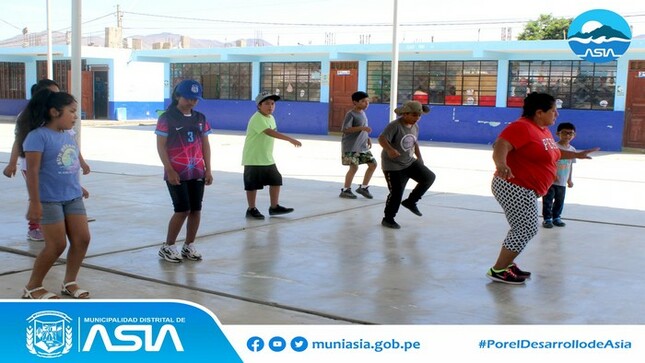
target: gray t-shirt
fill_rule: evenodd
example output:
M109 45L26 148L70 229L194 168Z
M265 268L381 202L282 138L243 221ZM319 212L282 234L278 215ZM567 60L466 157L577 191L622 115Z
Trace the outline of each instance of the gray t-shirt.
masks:
M343 133L342 138L341 145L343 153L350 152L356 152L363 153L369 151L368 141L369 137L368 133L364 131L349 133ZM368 121L364 111L358 111L350 110L346 115L341 130L343 131L351 127L368 126Z
M385 171L397 171L402 170L410 166L416 160L415 156L415 146L417 143L419 128L417 124L412 125L412 127L406 127L400 119L397 119L388 124L383 131L381 135L389 142L392 147L399 151L401 155L394 159L390 158L384 148L381 155L382 159L382 169Z

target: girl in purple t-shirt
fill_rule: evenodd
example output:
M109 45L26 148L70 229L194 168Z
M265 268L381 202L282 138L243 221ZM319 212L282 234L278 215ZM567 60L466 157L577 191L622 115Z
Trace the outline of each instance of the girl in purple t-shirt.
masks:
M43 90L30 100L25 111L31 115L18 124L17 137L24 152L27 164L27 183L30 201L27 217L31 222L40 223L46 244L36 258L30 279L24 289L22 297L26 299L57 299L57 295L48 291L42 286L45 276L66 248L68 239L70 244L67 256L66 273L62 284L61 293L77 299L86 299L90 297L89 291L79 288L76 279L90 242L90 234L83 199L89 195L80 185L79 176L80 164L78 147L73 137L66 131L72 128L77 119L77 103L73 96L64 92L54 92Z

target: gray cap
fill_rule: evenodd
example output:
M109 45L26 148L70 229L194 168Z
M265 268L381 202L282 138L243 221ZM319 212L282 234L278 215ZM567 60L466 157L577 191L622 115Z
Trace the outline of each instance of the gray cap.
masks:
M280 96L277 95L266 91L262 92L255 98L255 100L256 104L259 105L264 101L267 99L271 99L275 101L276 101L280 100Z

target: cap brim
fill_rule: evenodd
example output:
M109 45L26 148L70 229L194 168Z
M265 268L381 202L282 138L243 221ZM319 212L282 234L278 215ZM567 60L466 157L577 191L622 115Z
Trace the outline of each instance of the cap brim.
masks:
M263 98L258 102L256 103L260 104L268 99L271 99L275 101L279 101L281 98L280 96L274 95L270 95Z

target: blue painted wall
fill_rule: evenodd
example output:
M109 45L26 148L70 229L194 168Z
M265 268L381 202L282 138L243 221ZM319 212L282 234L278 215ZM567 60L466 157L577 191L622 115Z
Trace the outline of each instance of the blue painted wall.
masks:
M311 102L298 102L278 101L274 115L279 132L305 134L328 134L328 113L329 105L325 103ZM224 100L201 100L195 109L205 114L212 127L216 129L245 131L249 119L257 109L254 101ZM166 104L170 103L168 98Z
M420 140L431 141L484 144L491 144L497 137L505 125L517 119L521 114L520 108L468 107L432 106L430 114L423 116L420 122ZM572 144L579 149L584 149L598 146L605 151L621 151L624 122L624 111L560 110L560 115L556 121L556 125L561 122L571 122L577 127L577 136ZM371 104L367 111L369 122L373 130L371 137L377 137L389 121L389 106L381 104ZM555 134L555 125L552 130Z
M17 116L24 108L27 104L29 100L23 99L0 99L0 115L9 116Z
M136 120L157 119L157 110L164 110L164 102L108 102L108 117L113 120L117 120L117 112L119 108L125 108L126 112L127 120Z

